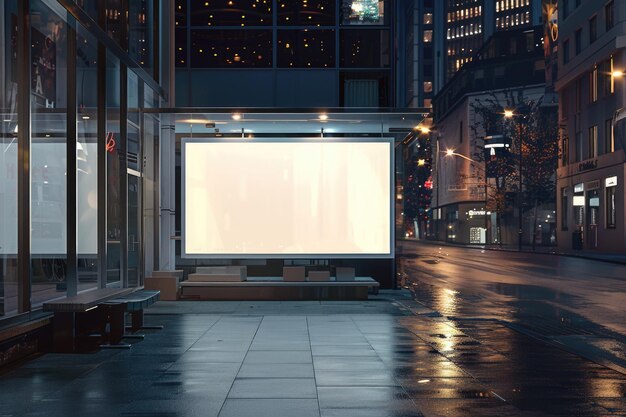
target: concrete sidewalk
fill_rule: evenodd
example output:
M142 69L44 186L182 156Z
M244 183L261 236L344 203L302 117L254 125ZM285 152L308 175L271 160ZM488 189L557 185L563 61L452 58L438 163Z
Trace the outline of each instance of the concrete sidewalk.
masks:
M159 302L147 310L146 323L166 325L163 331L148 332L144 341L135 342L129 351L104 350L94 354L76 355L46 354L0 375L0 415L63 417L71 415L107 416L300 417L467 417L508 417L560 415L607 416L623 412L623 375L523 335L492 321L454 322L414 301L408 291L385 291L365 302Z
M536 246L534 250L528 245L522 246L522 252L531 253L549 254L553 255L574 257L579 258L619 264L626 265L626 253L603 253L586 250L565 250L550 246ZM473 249L513 252L519 252L517 245L488 245L474 244L470 245L453 243L449 242L430 240L422 240L403 238L398 240L411 243L418 243L444 246L461 247Z

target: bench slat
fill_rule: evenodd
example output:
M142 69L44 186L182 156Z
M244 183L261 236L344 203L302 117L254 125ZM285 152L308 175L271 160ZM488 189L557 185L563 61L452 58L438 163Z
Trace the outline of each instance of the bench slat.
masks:
M90 291L74 296L64 298L57 300L47 302L43 304L43 311L66 312L83 312L97 306L98 304L116 297L123 296L132 292L135 289L129 288L104 288Z

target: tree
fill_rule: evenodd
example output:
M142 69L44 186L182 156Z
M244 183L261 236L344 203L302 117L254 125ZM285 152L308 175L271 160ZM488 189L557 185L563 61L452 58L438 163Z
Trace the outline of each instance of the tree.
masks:
M419 135L414 144L414 149L406 160L404 192L404 213L405 223L410 222L412 227L413 221L417 221L420 226L420 231L425 231L427 222L429 218L427 212L431 203L431 191L432 187L431 170L432 163L430 137ZM418 232L416 229L415 233L418 238Z
M517 196L517 205L522 205L522 211L533 210L533 231L537 226L538 208L546 204L555 204L555 175L558 157L558 134L557 111L556 106L544 106L541 99L533 100L524 96L521 90L504 92L499 94L491 93L486 97L476 100L471 106L473 119L472 128L475 143L473 159L486 162L487 186L487 209L497 213L498 230L501 229L501 219L509 205L511 192ZM492 152L485 149L485 136L501 135L504 144L509 147L492 149ZM519 189L519 165L520 145L522 160L522 190ZM512 110L512 117L505 117L505 110ZM535 240L532 236L531 240L534 250Z

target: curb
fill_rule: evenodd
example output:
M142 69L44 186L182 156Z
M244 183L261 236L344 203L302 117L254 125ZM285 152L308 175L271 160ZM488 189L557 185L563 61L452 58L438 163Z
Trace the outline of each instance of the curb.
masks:
M444 246L462 248L477 250L484 250L517 253L523 253L538 254L558 256L565 256L575 258L591 260L621 265L626 265L626 253L623 260L617 259L610 259L583 254L560 252L549 252L526 250L519 251L515 249L501 248L487 247L468 245L457 244L446 242L430 240L419 240L400 238L399 241L418 244L422 243L434 246Z

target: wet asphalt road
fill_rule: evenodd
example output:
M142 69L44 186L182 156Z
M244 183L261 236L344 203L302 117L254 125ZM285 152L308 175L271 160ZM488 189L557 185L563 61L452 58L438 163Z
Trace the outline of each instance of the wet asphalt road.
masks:
M447 357L463 370L489 387L524 415L594 416L599 415L626 416L626 266L562 256L495 251L434 245L426 243L404 242L400 253L399 272L404 285L419 303L438 312L456 329L472 338L478 344L472 351L460 346L449 346ZM452 340L442 334L442 343Z
M402 252L399 272L405 277L405 286L413 291L419 299L445 316L460 318L495 318L528 327L542 334L553 331L558 334L598 332L615 336L626 336L626 266L591 260L545 254L520 253L433 245L425 243L404 242Z

